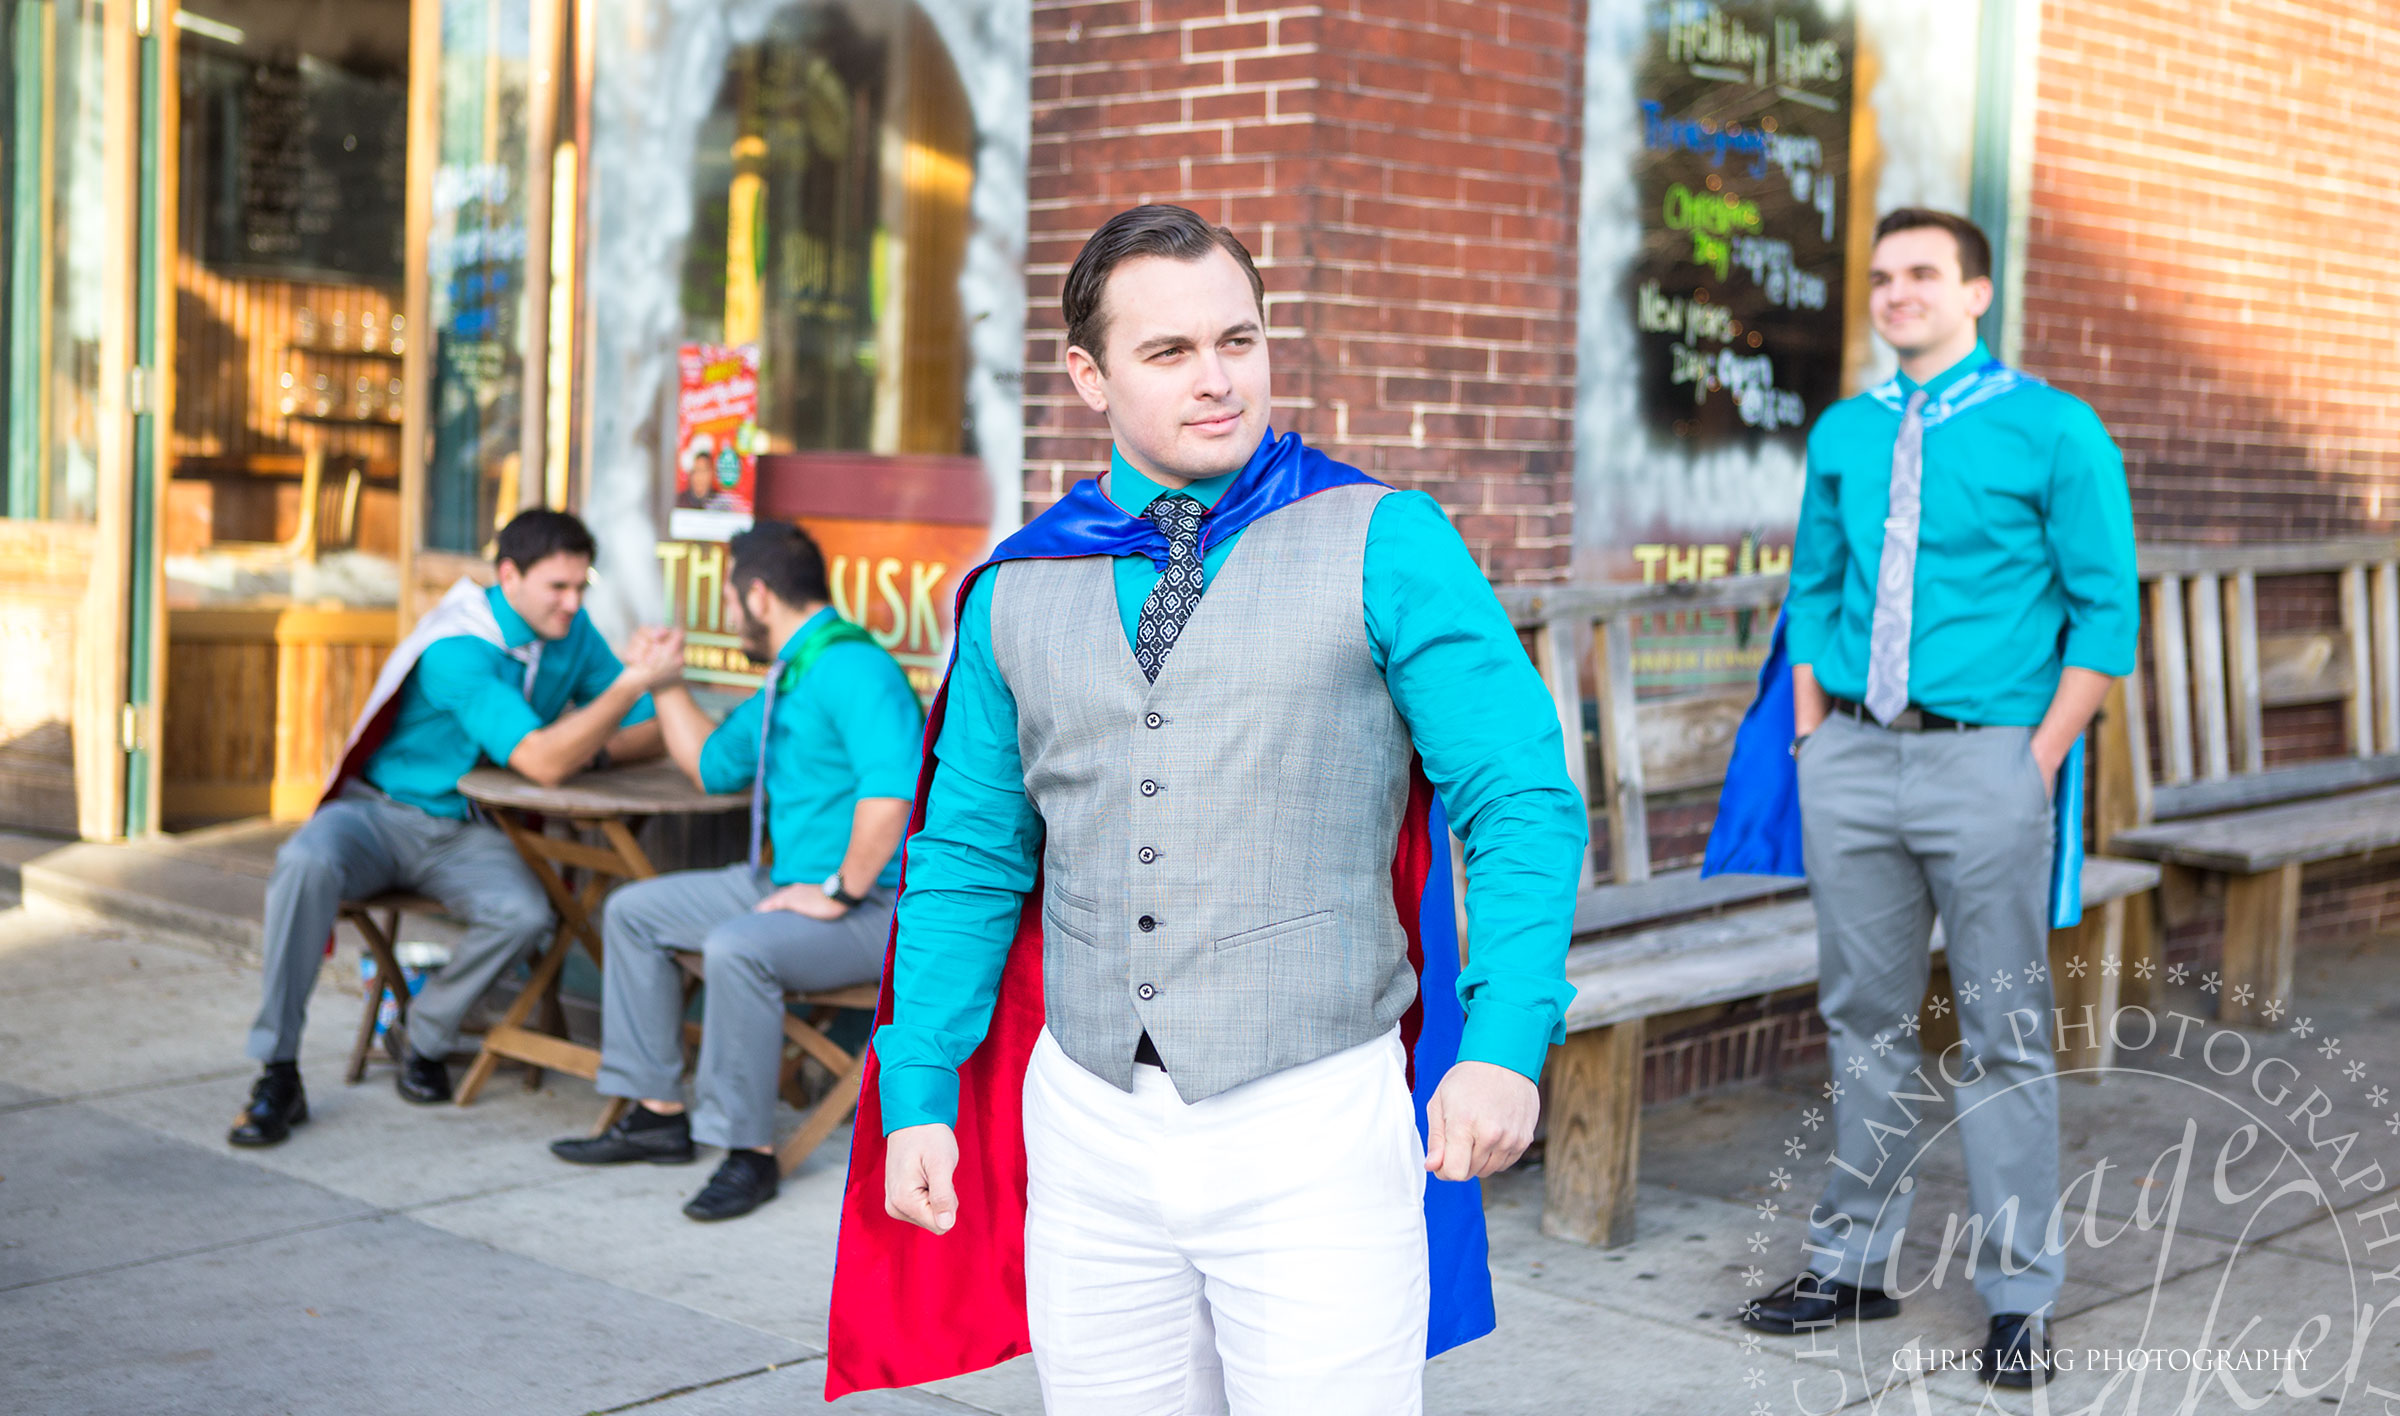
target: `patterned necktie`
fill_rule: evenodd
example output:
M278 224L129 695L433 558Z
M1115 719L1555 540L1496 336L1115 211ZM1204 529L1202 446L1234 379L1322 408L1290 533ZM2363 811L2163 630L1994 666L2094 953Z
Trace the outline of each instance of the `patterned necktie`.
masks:
M768 748L779 681L785 666L779 662L770 665L762 691L763 699L759 721L759 741L756 766L750 796L751 817L749 835L748 864L755 873L762 861L762 842L765 824Z
M1198 537L1206 511L1196 499L1181 494L1154 499L1144 514L1166 538L1169 550L1167 567L1140 612L1134 647L1137 663L1150 681L1155 682L1171 649L1197 607L1205 585Z
M1909 659L1913 621L1913 590L1921 511L1923 412L1928 396L1922 388L1910 394L1893 450L1887 518L1885 522L1872 621L1865 708L1887 726L1907 708L1909 694Z

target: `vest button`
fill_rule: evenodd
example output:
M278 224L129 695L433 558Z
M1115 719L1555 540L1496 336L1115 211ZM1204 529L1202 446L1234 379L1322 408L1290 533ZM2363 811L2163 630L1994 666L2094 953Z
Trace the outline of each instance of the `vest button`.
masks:
M1144 719L1146 727L1153 730L1159 729L1163 723L1163 717L1158 712L1149 712Z
M1154 862L1156 858L1156 851L1152 848L1145 846L1138 851L1138 858L1141 863L1146 865Z
M1144 780L1140 785L1140 793L1146 797L1154 797L1160 789L1158 783L1154 780Z
M1137 996L1144 1001L1148 1001L1154 998L1156 991L1155 987L1147 982L1137 987Z
M1155 931L1156 922L1151 915L1143 915L1137 921L1137 927L1144 933Z

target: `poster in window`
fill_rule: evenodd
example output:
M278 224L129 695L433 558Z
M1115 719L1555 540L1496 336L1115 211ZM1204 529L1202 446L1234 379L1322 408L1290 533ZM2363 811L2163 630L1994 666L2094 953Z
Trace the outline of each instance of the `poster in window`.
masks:
M687 343L680 347L678 410L670 537L682 541L723 541L750 525L755 507L756 457L764 441L758 424L759 396L758 357L756 347Z

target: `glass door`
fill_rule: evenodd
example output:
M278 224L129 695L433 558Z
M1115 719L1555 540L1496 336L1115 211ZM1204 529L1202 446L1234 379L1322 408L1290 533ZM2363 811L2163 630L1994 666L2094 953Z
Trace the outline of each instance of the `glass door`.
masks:
M155 608L155 567L136 558L155 521L137 483L137 461L155 426L159 382L142 355L155 345L155 244L142 237L156 213L157 49L136 27L152 9L133 0L17 0L8 11L6 390L8 472L0 522L0 746L0 827L105 839L152 828L155 644L147 618Z

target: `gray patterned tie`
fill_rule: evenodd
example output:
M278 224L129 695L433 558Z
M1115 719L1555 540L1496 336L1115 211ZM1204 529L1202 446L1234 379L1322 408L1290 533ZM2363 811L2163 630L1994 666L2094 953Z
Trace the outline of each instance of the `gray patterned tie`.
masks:
M1887 518L1885 522L1872 623L1865 708L1887 726L1907 708L1909 697L1909 660L1913 620L1913 591L1921 508L1923 410L1928 395L1922 388L1910 394L1893 450Z
M1137 626L1134 650L1137 662L1148 679L1155 683L1167 656L1198 605L1204 586L1199 534L1206 511L1196 499L1181 494L1155 498L1144 514L1163 534L1169 546L1168 563L1158 583L1143 606Z
M747 863L754 872L760 867L763 854L762 845L766 826L768 746L778 691L778 682L786 668L782 662L770 664L762 690L763 699L759 721L759 744L750 798L751 808Z

